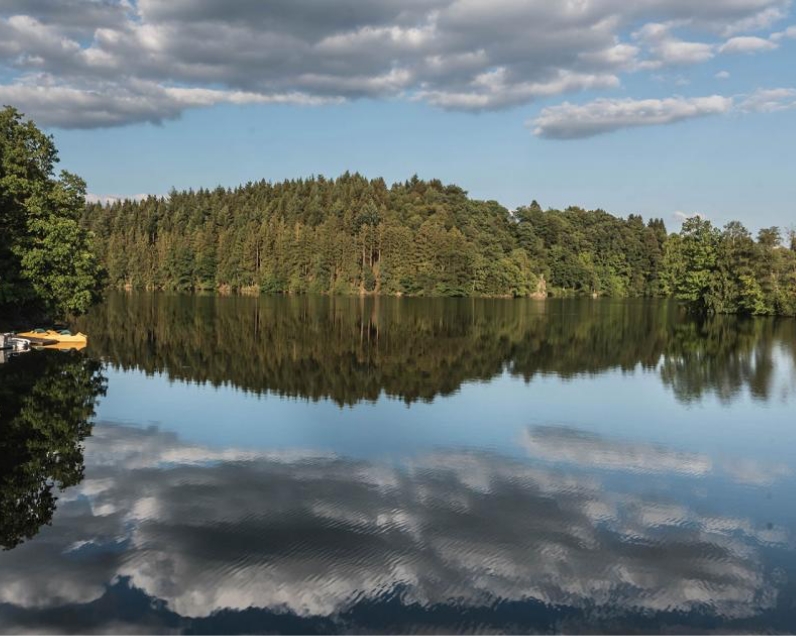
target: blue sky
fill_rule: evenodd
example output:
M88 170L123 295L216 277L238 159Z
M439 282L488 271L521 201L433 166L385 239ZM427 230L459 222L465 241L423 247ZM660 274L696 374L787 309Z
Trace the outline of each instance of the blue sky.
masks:
M546 208L575 204L625 215L661 216L673 230L686 214L700 213L720 224L739 218L751 228L796 225L796 14L790 0L639 0L631 4L617 0L373 0L292 0L213 2L209 0L35 0L0 0L0 102L18 107L54 134L64 167L83 176L92 195L103 197L166 194L172 188L231 186L262 178L273 180L321 174L333 177L348 169L395 182L416 174L459 184L477 198L496 199L511 209L536 199Z

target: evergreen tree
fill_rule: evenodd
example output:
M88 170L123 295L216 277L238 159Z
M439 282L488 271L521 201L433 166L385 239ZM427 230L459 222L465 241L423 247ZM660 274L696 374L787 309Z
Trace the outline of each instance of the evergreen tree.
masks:
M730 224L721 232L702 219L687 220L681 233L668 236L662 219L644 220L634 213L623 219L599 209L543 210L537 202L510 212L496 202L472 200L460 187L414 178L388 187L381 178L369 180L356 173L346 173L335 179L316 177L274 183L259 181L231 189L172 191L168 197L88 206L82 217L83 226L104 239L98 253L109 271L111 285L186 290L260 291L270 293L372 294L446 296L525 296L543 294L612 296L678 296L698 313L793 313L793 262L796 252L782 248L777 228L762 230L757 243L740 224Z

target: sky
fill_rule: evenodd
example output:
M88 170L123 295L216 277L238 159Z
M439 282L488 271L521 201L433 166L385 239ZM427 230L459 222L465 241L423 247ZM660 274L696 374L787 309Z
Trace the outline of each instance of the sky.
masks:
M697 212L720 225L737 218L754 230L772 225L796 226L796 11L790 0L228 0L0 0L0 104L13 105L54 136L63 167L85 178L92 199L167 194L172 188L231 187L250 181L338 175L347 170L396 182L417 175L459 185L477 199L494 199L511 209L537 200L544 208L573 205L664 219L670 229Z

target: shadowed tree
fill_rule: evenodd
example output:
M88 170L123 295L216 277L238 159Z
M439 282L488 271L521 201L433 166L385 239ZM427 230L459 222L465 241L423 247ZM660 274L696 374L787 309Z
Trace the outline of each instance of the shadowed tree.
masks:
M98 397L105 393L105 379L100 372L100 364L78 353L54 352L45 351L19 356L0 366L0 545L4 549L11 549L21 542L34 536L42 525L50 523L56 507L57 492L79 483L83 477L83 441L91 432L91 422Z

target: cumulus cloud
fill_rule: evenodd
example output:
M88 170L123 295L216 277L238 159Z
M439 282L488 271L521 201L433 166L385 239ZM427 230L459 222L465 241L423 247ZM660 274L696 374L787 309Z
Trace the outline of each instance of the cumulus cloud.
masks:
M49 77L40 77L41 85L22 84L0 85L0 103L17 104L23 105L26 111L37 114L37 119L42 125L57 126L68 128L100 128L140 122L159 124L166 120L177 118L185 108L216 105L222 103L241 104L264 103L289 103L303 105L314 105L340 100L298 93L286 94L282 93L264 94L248 92L198 88L164 87L152 82L135 81L123 89L106 83L90 89L83 89L54 84Z
M78 37L91 36L97 28L115 27L126 20L132 8L128 2L118 2L111 0L42 0L4 0L0 6L0 14L10 16L34 16L44 22L55 26L69 36Z
M722 71L717 72L714 77L718 79L726 79L730 78L731 74L727 71L726 70L722 70Z
M649 54L649 59L639 62L639 67L645 69L655 69L671 65L688 65L707 61L714 56L714 46L708 43L684 41L674 36L673 31L678 23L673 22L665 24L655 23L648 23L631 35L638 42L644 44Z
M693 98L676 97L664 99L607 99L603 98L581 105L567 103L543 109L537 118L528 123L536 136L553 139L573 139L589 137L630 127L634 127L669 124L694 118L726 113L732 108L734 101L730 98L714 95L713 96Z
M0 556L0 615L7 626L13 616L28 617L29 630L38 632L48 626L38 621L63 617L60 608L68 607L71 619L101 616L113 603L97 603L115 581L124 580L149 598L151 608L166 607L184 621L226 612L263 610L297 617L334 618L362 603L377 608L400 589L400 603L422 608L455 604L457 609L496 607L502 601L539 602L579 612L596 607L607 613L705 611L718 618L750 617L776 604L778 592L764 568L760 546L789 544L786 531L758 527L749 520L694 510L675 501L606 489L595 477L484 453L440 451L399 464L352 460L324 454L291 451L264 453L235 449L213 449L182 442L174 435L157 430L99 424L86 444L86 481L62 494L55 522L34 540ZM710 465L704 458L658 447L630 445L638 460L650 459L654 471L673 471L698 478ZM574 436L537 431L533 448L588 469L591 465L577 438L574 450L556 450L559 442L566 446ZM615 450L604 444L600 466L613 465Z
M538 97L554 95L566 92L598 88L612 88L619 85L619 79L615 75L607 74L599 75L562 72L557 76L545 82L514 83L507 80L505 69L499 69L476 77L472 83L478 89L454 92L448 91L421 91L415 98L423 99L436 106L449 109L466 110L483 110L525 103Z
M719 49L719 53L755 53L763 51L769 51L777 48L777 44L768 39L754 36L741 36L734 37L726 41Z
M774 33L769 37L773 41L778 42L783 39L786 38L796 39L796 25L793 25L782 31Z
M747 16L728 23L721 31L723 36L728 37L740 33L765 29L771 26L788 15L788 9L791 2L781 2L779 3L761 3L760 11L754 12ZM770 6L762 6L767 4Z
M686 2L682 0L584 0L574 3L515 0L388 0L366 3L350 0L326 4L312 0L273 0L265 11L261 2L216 3L209 0L118 0L30 0L9 0L0 4L0 66L8 79L0 88L0 98L47 124L66 128L111 126L173 119L185 110L218 104L291 103L314 105L363 97L383 99L419 99L443 108L469 110L505 108L567 93L617 88L623 74L707 61L716 53L715 37L733 37L723 45L727 51L748 46L749 35L731 36L768 27L786 14L787 0L734 0L730 2ZM640 23L636 37L626 33Z
M773 89L761 89L745 97L738 107L745 112L774 112L796 108L796 89L792 88L777 88Z

